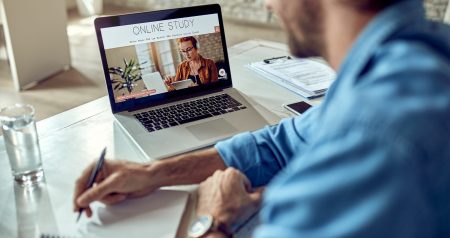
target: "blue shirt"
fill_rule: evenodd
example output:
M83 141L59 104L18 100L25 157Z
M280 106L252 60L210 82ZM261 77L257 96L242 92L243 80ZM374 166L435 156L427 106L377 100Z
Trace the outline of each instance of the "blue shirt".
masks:
M265 128L255 132L240 134L227 141L220 142L216 146L226 165L234 167L245 173L255 187L268 184L260 214L262 223L255 231L254 237L260 238L319 237L450 237L450 28L439 23L426 21L421 0L406 0L385 9L373 19L356 40L340 69L336 80L330 88L321 105L312 108L302 116L282 120L279 125Z

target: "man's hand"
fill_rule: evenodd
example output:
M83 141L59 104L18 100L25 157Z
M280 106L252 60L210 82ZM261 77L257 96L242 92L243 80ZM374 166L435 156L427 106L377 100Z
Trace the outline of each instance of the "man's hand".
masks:
M124 161L110 160L105 160L103 166L96 179L94 186L90 189L86 189L86 185L90 175L96 163L90 164L84 171L76 183L73 201L74 212L82 208L86 208L86 213L89 218L93 214L88 205L94 201L98 201L108 204L116 204L128 198L144 196L163 186L182 185L199 183L209 177L217 170L224 170L226 167L217 150L213 148L201 150L154 162L150 164L141 164Z
M233 228L243 223L253 214L259 209L260 201L261 201L262 189L254 191L253 190L249 181L245 175L233 168L229 168L224 171L216 171L213 175L199 185L198 196L197 215L209 215L213 216L216 225L220 226L229 232L234 232Z
M95 166L95 162L91 164L85 169L80 177L76 182L75 191L73 201L74 207L74 211L78 211L80 208L84 208L89 218L92 214L89 204L94 201L98 201L110 205L118 203L128 198L145 196L158 188L155 180L151 178L151 173L149 173L149 168L153 165L147 164L141 164L123 161L111 160L105 160L103 167L96 179L94 186L86 190L86 185L90 175Z

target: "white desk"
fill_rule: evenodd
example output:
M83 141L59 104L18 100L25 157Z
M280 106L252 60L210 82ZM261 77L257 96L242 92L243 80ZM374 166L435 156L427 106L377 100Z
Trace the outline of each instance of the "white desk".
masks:
M74 223L74 217L71 211L72 194L75 181L85 166L97 157L103 147L108 145L108 157L144 162L144 157L128 139L115 122L109 108L109 102L106 96L99 99L39 122L38 125L46 183L30 192L18 186L14 186L6 153L2 136L0 138L0 231L1 237L33 237L39 228L45 227L49 230L63 230L67 223ZM229 51L234 85L256 102L284 117L288 115L281 107L282 104L298 101L300 97L285 89L275 85L271 82L256 75L244 67L247 63L275 56L287 55L286 47L281 44L259 41L248 41L230 48ZM186 237L187 227L194 214L195 196L191 196L188 206L179 228L177 237ZM174 189L182 189L195 192L196 186L181 186ZM279 118L272 118L273 122ZM312 103L317 103L318 99ZM264 111L264 107L259 107Z

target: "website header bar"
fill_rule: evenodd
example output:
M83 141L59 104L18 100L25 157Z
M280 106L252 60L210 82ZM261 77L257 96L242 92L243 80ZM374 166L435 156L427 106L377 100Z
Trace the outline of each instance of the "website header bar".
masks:
M216 14L210 14L199 16L174 19L144 23L105 28L101 28L101 32L103 40L104 48L108 49L128 46L158 41L174 39L183 37L213 33L220 31L218 15Z

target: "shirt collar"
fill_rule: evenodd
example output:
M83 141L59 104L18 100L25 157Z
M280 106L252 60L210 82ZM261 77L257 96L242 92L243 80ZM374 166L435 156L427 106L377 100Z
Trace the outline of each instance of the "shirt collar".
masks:
M384 10L375 17L366 27L354 43L342 64L339 70L338 79L343 76L355 78L362 70L376 50L379 46L393 34L397 32L401 27L418 19L425 19L425 12L422 1L418 0L403 0Z

